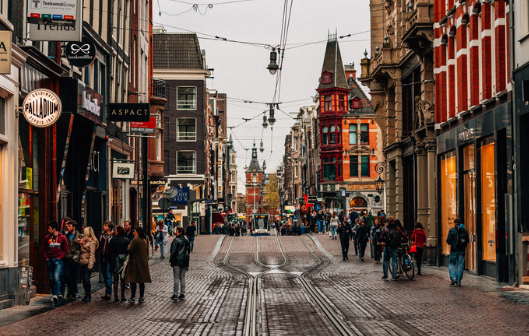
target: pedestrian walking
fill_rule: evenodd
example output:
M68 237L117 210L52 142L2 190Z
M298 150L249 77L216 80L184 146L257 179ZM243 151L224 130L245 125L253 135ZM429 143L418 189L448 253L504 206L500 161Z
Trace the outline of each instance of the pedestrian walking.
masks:
M195 221L191 221L191 223L186 229L186 234L185 234L190 245L190 250L192 253L194 246L194 244L196 229ZM240 233L240 228L239 231Z
M464 228L464 224L462 224L460 219L456 218L454 221L454 227L450 229L446 241L450 245L449 268L449 273L451 282L450 285L460 287L463 276L464 265L465 259L465 249L468 244L469 240L469 236L468 231Z
M360 224L356 232L355 239L357 243L358 248L359 260L364 261L365 250L369 239L369 229L367 226L366 222L363 218L361 221L360 219Z
M168 228L165 224L163 220L158 220L158 225L156 231L155 239L160 249L160 259L164 259L165 257L165 246L168 242Z
M172 236L173 236L175 231L174 230L175 227L174 224L175 217L173 213L173 210L171 209L166 216L166 223L168 227L168 234Z
M422 255L423 257L424 246L426 239L426 234L423 227L422 223L418 222L415 224L415 228L412 234L411 239L416 248L415 258L417 266L417 275L421 275Z
M325 221L324 223L325 217L323 211L324 210L320 210L317 214L318 231L320 235L321 234L325 233Z
M101 299L107 300L111 300L112 288L112 275L110 271L111 252L110 247L110 242L113 237L113 231L114 225L110 220L106 220L103 225L103 231L99 235L98 239L99 243L99 251L101 266L101 272L104 280L105 286L105 294Z
M382 240L384 244L383 265L383 274L382 279L384 280L388 279L388 264L390 257L392 264L392 280L397 280L400 275L397 275L397 268L396 259L397 261L398 248L400 247L402 238L409 239L399 226L397 226L395 218L390 215L387 219L387 225L384 229L382 233Z
M330 232L330 223L332 216L332 215L329 209L327 207L325 214L324 213L326 232ZM331 236L332 238L332 233Z
M60 294L64 297L66 286L68 289L67 298L78 299L78 289L77 285L78 283L79 263L81 251L81 246L80 244L82 237L81 233L77 231L77 222L74 220L69 220L65 225L65 237L68 243L68 252L63 259L63 264L61 280L61 287Z
M359 250L358 247L358 241L356 238L357 232L360 226L358 217L355 221L351 222L352 230L353 243L355 251L355 255L358 255ZM350 216L349 218L351 218Z
M342 251L343 260L349 259L348 258L349 243L351 239L352 240L351 232L351 228L349 224L348 223L346 218L345 217L342 223L338 228L337 231L339 235Z
M371 245L372 243L374 247L374 253L375 263L379 263L381 258L382 254L383 243L381 235L384 228L383 224L375 216L374 221L374 226L372 229Z
M131 224L130 220L126 220L124 223L125 236L129 239L129 243L134 237L133 231L134 233L134 231Z
M311 234L313 234L315 233L315 229L317 224L317 215L315 210L313 210L311 214L309 219L310 229Z
M80 262L80 268L81 280L83 285L84 291L84 296L82 301L87 302L91 302L91 284L90 280L93 269L96 259L96 251L99 245L99 242L92 228L90 227L86 227L83 233L83 237L80 243L81 247Z
M184 237L184 228L178 227L176 231L176 237L171 244L170 253L170 263L173 268L174 286L173 294L171 298L172 300L181 299L181 300L185 299L185 275L188 269L189 265L191 246L190 242Z
M128 254L128 247L130 242L125 233L125 229L121 226L116 226L116 236L110 241L111 259L110 268L113 275L113 282L114 302L125 302L125 290L126 286L123 280L123 274L120 272L125 262L126 258ZM121 282L121 300L119 299L118 294L118 287Z
M332 239L336 239L337 231L339 224L340 224L338 216L336 212L335 211L332 215L332 218L330 219L331 237Z
M142 227L136 227L134 233L135 237L128 247L129 260L126 269L126 273L124 281L131 284L131 297L129 300L130 303L135 303L135 297L137 288L137 284L139 284L139 295L140 293L139 304L144 302L145 283L150 283L151 281L150 272L148 262L148 256L147 243L145 239L145 233Z
M45 237L42 251L46 260L46 266L48 271L49 281L52 293L52 302L56 305L58 302L58 298L61 284L60 279L63 263L63 259L68 252L68 244L66 238L58 231L59 227L58 222L53 221L48 224L48 233Z

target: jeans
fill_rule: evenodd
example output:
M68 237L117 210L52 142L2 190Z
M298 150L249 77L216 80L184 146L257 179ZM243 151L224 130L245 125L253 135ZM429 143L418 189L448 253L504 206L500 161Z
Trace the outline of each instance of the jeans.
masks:
M322 221L318 221L318 231L321 235L322 232L324 232L324 222Z
M456 281L457 284L460 284L463 277L463 273L465 257L465 252L463 251L459 251L457 252L450 252L449 259L449 273L451 281ZM456 261L457 263L457 270L456 267Z
M136 283L131 283L131 299L133 299L135 298L136 290L137 286ZM140 298L142 298L144 297L145 285L144 283L139 283L139 286Z
M335 239L336 237L337 230L337 226L333 225L332 227L331 225L331 231L332 239Z
M78 288L77 286L78 280L79 264L74 261L70 259L63 259L63 264L61 280L60 292L64 297L66 285L68 288L68 295L74 295L78 293Z
M111 296L112 292L112 275L110 271L110 262L106 261L102 261L101 264L101 272L104 280L105 286L105 295Z
M342 250L342 254L344 259L346 258L348 253L349 247L349 238L345 238L347 239L340 239Z
M380 261L382 253L382 245L375 243L374 246L374 255L375 261Z
M85 296L91 296L91 284L90 279L92 271L88 269L88 265L81 265L80 269L81 271L81 280L83 285Z
M188 267L173 266L174 288L174 294L176 295L181 294L185 294L185 273L187 272L188 268Z
M193 251L194 245L195 236L192 236L188 237L188 240L190 244L190 250Z
M162 242L157 243L159 244L160 250L160 257L164 256L165 250L165 244Z
M61 281L60 282L60 277L62 270L63 265L63 261L59 259L48 259L46 262L51 290L52 290L52 295L58 296L60 291Z
M396 263L398 252L397 248L391 247L386 245L384 250L383 261L383 275L386 279L388 276L388 262L391 256L392 262L392 278L396 278L397 267L397 263Z

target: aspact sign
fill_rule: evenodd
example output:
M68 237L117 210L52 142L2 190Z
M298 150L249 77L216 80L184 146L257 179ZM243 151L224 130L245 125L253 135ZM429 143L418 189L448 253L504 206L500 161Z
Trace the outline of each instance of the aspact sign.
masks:
M25 118L31 125L43 128L53 125L59 118L62 112L62 104L60 98L53 91L46 89L37 89L30 92L24 100L22 108L22 111Z
M108 119L112 121L126 121L141 122L150 121L150 105L142 103L114 103L112 104L108 104Z

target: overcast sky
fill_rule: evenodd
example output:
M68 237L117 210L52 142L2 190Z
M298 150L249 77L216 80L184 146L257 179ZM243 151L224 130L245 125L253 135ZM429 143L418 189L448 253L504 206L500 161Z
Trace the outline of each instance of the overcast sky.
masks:
M270 126L263 130L262 123L262 112L269 109L265 104L240 102L229 98L236 98L257 102L272 102L276 86L276 76L272 76L266 68L270 61L270 50L260 46L220 41L216 36L232 40L266 44L273 46L279 46L285 0L200 0L195 7L193 1L159 0L154 2L153 20L155 25L163 25L168 32L179 32L192 31L198 34L201 49L205 50L207 68L214 68L214 78L207 80L208 89L215 89L228 95L228 126L240 126L232 129L234 147L237 152L238 178L238 192L245 192L244 166L249 164L253 141L259 147L262 138L265 152L257 152L260 164L266 159L267 172L273 172L281 164L284 153L284 140L295 120L279 111L275 112L276 122L272 131ZM354 61L358 76L360 72L359 64L365 49L369 49L370 33L369 0L294 0L292 4L291 17L287 38L287 48L284 57L280 95L280 109L288 113L298 112L300 107L313 105L312 98L315 94L321 71L328 33L337 32L338 36L354 35L338 39L344 65ZM324 41L290 49L300 44ZM243 118L256 118L243 124Z

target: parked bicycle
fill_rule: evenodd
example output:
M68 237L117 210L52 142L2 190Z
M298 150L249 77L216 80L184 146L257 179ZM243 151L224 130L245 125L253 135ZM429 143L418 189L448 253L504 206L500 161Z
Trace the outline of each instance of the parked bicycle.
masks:
M402 276L400 275L405 274L408 279L411 280L414 278L415 272L412 256L408 253L409 249L408 243L404 243L396 250L398 251L397 258L397 273L396 271L397 276ZM392 272L392 264L391 261L388 265L390 274Z

